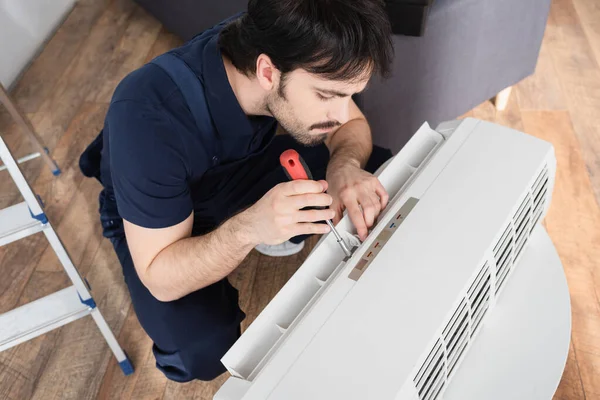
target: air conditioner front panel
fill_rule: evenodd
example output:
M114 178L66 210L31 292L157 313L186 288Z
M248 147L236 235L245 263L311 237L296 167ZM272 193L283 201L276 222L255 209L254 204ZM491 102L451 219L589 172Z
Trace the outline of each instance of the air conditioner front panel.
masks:
M263 398L328 399L333 398L356 399L393 399L425 356L424 349L431 348L441 333L441 322L449 318L461 301L461 293L466 293L466 284L475 278L476 268L486 261L491 244L502 235L501 231L520 205L519 200L527 193L537 173L551 157L551 145L529 136L497 125L481 122L446 165L440 169L402 224L393 234L370 266L347 292L346 297L318 330L297 358L289 361L289 369L273 389L262 393ZM298 332L292 332L275 357L284 358L293 345ZM259 393L261 384L259 378L247 394ZM506 140L506 135L514 135L514 140ZM270 374L267 365L262 374ZM348 381L348 376L357 377Z

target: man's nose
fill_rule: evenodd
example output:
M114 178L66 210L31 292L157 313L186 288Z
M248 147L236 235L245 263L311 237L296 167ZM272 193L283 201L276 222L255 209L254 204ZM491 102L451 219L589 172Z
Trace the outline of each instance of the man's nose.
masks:
M339 122L343 124L347 122L349 118L349 101L344 101L342 104L329 112L328 117L330 120L334 120Z

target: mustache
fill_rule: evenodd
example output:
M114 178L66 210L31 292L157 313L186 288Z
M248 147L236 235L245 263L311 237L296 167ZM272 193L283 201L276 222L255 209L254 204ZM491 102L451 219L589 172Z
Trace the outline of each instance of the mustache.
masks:
M310 130L321 129L326 129L333 128L339 126L341 126L341 123L337 121L330 121L326 122L320 123L315 124L310 127Z

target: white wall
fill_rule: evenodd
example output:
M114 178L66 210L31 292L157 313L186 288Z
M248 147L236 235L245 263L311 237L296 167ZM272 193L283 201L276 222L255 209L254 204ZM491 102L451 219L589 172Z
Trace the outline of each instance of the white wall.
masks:
M9 87L18 77L21 72L38 52L48 38L62 21L64 17L71 9L76 0L0 0L0 81L5 87Z

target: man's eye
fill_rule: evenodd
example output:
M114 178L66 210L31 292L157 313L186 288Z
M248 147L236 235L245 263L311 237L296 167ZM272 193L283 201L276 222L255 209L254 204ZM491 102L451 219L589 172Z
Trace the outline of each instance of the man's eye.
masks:
M334 97L332 96L325 96L319 93L317 93L318 98L323 101L327 101L332 99Z

